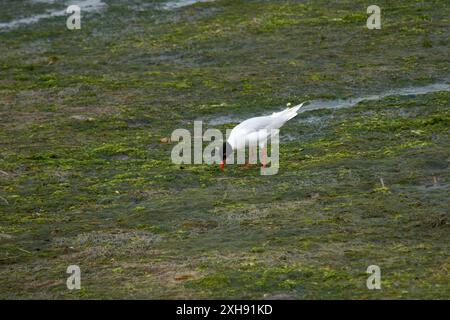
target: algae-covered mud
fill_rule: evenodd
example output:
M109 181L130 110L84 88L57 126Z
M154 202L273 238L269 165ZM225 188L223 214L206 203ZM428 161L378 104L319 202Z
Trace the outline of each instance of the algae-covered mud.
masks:
M176 1L110 0L77 2L81 10L81 29L68 30L66 8L78 1L0 0L0 299L107 299L111 298L178 299L212 298L259 299L448 299L450 290L450 228L449 205L450 174L449 7L447 1L270 1L256 0ZM281 128L279 173L262 177L259 166L227 165L223 172L217 165L176 165L171 162L171 151L175 144L168 139L176 128L192 129L195 120L203 120L204 128L229 129L248 117L269 114L304 101L310 102L300 114ZM367 29L367 5L376 3L381 9L381 29ZM80 289L67 288L68 266L77 265L81 273ZM380 289L367 287L368 267L375 264L381 270Z

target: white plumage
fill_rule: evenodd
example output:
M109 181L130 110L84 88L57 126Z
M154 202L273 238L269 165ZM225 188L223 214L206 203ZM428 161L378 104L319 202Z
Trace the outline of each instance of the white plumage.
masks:
M264 148L268 138L269 138L272 129L279 129L288 121L296 116L299 109L302 107L304 103L298 105L273 114L268 116L264 116L251 118L244 121L233 128L227 140L233 150L239 150L244 148L250 144L254 144L258 143L260 148Z

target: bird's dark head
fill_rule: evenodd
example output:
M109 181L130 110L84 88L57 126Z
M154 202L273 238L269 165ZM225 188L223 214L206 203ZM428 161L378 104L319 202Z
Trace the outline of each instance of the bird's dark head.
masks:
M222 156L221 169L223 169L226 162L227 157L232 154L233 150L231 145L227 142L223 142L222 149Z

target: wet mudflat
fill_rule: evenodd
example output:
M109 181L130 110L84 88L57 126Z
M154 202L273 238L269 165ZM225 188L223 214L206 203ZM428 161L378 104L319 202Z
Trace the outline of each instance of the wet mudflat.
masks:
M65 28L66 15L39 16L64 11L70 1L4 1L0 3L0 272L0 298L257 298L286 297L307 299L328 298L448 298L450 258L449 212L448 208L450 143L447 135L450 122L448 5L443 1L382 1L383 23L381 31L366 29L366 3L359 1L218 1L197 3L102 0L99 7L86 5L81 30L70 31ZM169 161L173 144L166 139L175 128L192 129L193 120L205 120L205 128L227 129L249 116L268 114L307 99L311 104L281 130L280 171L276 176L262 177L258 168L227 167L223 173L216 165L176 166ZM366 290L367 266L379 265L382 272L382 290ZM81 266L81 290L70 291L66 288L67 266L74 264Z

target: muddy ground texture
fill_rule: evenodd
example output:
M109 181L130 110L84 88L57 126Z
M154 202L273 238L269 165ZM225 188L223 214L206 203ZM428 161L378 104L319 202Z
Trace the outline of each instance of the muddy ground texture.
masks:
M163 2L105 0L101 9L83 13L81 31L67 31L63 15L0 31L0 298L60 298L64 299L131 298L356 298L360 299L399 298L449 298L450 242L449 202L450 118L450 92L446 90L426 94L393 96L362 102L351 108L304 111L281 130L280 170L277 176L261 176L258 167L228 166L223 173L216 165L172 165L169 155L174 144L165 140L175 128L192 129L194 120L203 120L218 129L232 128L236 123L216 119L238 119L280 110L290 101L347 99L415 86L449 82L449 7L446 1L377 1L382 10L382 30L366 29L366 1L213 1L175 8L165 8ZM58 1L1 1L0 21L7 22L66 7ZM368 265L380 265L383 289L370 291L366 287ZM66 289L67 267L74 264L81 267L81 290Z

